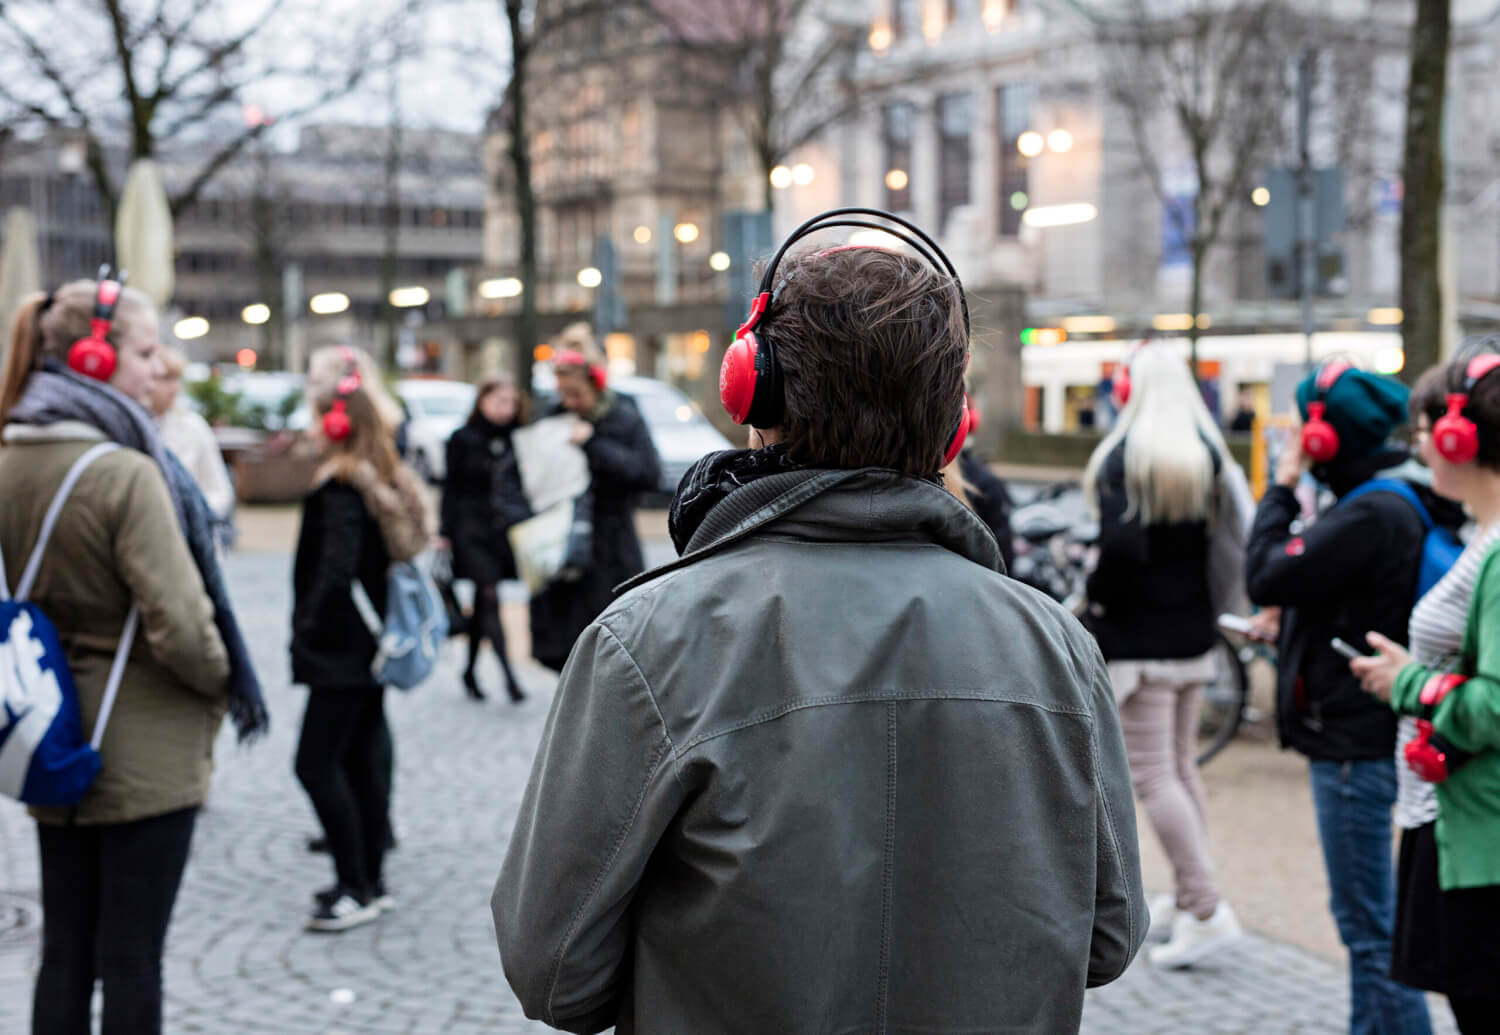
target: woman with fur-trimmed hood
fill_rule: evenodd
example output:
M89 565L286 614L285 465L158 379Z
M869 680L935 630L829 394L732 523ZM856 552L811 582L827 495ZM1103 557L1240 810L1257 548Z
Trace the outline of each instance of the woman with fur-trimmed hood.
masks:
M296 771L324 827L338 881L318 894L306 926L315 931L341 931L376 919L387 902L381 868L387 844L390 779L382 689L370 674L378 643L357 610L352 593L357 580L379 614L386 610L386 573L391 562L409 560L426 547L430 535L428 513L418 477L400 463L394 441L400 410L381 385L378 368L363 350L337 346L316 351L309 366L308 396L323 460L305 504L295 562L292 655L293 680L311 688L297 753Z

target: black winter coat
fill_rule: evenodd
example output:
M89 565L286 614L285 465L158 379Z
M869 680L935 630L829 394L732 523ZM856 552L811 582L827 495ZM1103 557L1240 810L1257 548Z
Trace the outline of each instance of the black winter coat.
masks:
M375 685L369 670L378 645L352 601L351 590L355 578L362 583L377 613L384 614L386 603L386 576L390 560L381 530L355 487L332 479L315 488L304 500L303 518L294 562L291 658L293 681L314 688L345 688Z
M966 486L965 494L972 509L991 530L995 537L1007 572L1013 567L1015 554L1013 534L1010 517L1014 505L1005 482L995 474L969 450L965 450L959 456L959 469Z
M661 478L659 461L648 430L632 400L616 395L606 413L594 423L594 434L583 447L591 473L593 509L593 552L591 565L577 581L554 583L532 599L530 609L533 658L547 667L560 671L581 631L612 601L614 587L644 570L644 560L634 521L639 493L657 488ZM560 406L549 416L564 412Z
M517 577L516 566L505 530L530 515L510 437L516 425L498 426L477 414L451 436L446 446L446 473L441 506L441 534L452 543L454 577L488 585Z
M1097 639L1106 660L1181 659L1197 657L1212 649L1217 631L1208 577L1209 529L1205 520L1143 526L1137 515L1128 517L1124 441L1104 461L1096 478L1100 519L1098 564L1086 583L1090 609L1085 622ZM1210 448L1216 477L1222 464L1216 451Z
M1367 631L1375 630L1404 646L1419 577L1425 527L1413 508L1395 493L1373 492L1333 507L1296 535L1291 531L1301 508L1291 489L1277 485L1268 489L1257 510L1248 545L1246 565L1248 594L1256 605L1283 607L1279 649L1277 707L1281 743L1315 760L1348 761L1390 758L1395 748L1395 716L1387 705L1361 690L1346 660L1329 645L1335 636L1364 651ZM1399 457L1386 454L1359 465L1346 465L1329 479L1335 494L1341 498ZM1463 515L1453 504L1433 496L1425 487L1414 485L1435 521L1457 529Z

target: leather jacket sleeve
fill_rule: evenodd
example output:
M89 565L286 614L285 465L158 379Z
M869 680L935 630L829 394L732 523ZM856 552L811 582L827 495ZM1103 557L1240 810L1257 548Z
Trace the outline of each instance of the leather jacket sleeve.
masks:
M1150 920L1142 882L1132 789L1117 707L1107 669L1095 651L1091 692L1094 714L1094 754L1097 801L1097 869L1094 919L1086 986L1096 987L1120 978L1135 957L1147 935Z
M671 742L650 690L630 654L612 632L596 622L583 633L560 677L556 698L538 749L539 764L534 768L491 902L503 968L528 1017L571 1032L600 1032L615 1024L622 997L631 985L629 906L656 844L684 800Z

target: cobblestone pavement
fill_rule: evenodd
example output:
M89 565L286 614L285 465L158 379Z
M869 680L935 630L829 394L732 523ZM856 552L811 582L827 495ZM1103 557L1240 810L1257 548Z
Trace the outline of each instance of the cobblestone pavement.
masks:
M289 559L279 555L235 555L229 562L230 578L269 693L275 729L268 741L245 751L226 736L219 746L217 782L199 823L171 934L166 965L167 1031L216 1033L516 1033L548 1030L525 1020L505 984L494 943L487 902L550 697L549 679L539 668L521 668L533 697L517 708L495 700L479 707L464 698L456 680L459 644L453 643L439 679L415 694L387 696L397 749L396 824L401 844L388 863L388 878L400 908L376 924L338 936L305 935L300 928L311 891L331 881L329 862L304 848L317 825L290 765L302 706L302 692L288 687L285 651ZM1143 959L1120 982L1088 995L1085 1033L1342 1032L1348 991L1343 967L1300 950L1252 937L1194 973L1158 974ZM0 1033L27 1031L30 990L38 948L38 881L34 834L22 810L0 802ZM492 664L480 672L498 690L499 672ZM1445 1009L1437 1008L1438 1032L1451 1032Z

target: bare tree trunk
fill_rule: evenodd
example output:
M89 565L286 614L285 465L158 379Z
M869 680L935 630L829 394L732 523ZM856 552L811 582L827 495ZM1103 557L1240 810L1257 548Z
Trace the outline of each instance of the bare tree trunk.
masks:
M388 93L389 107L389 121L384 173L385 210L384 243L381 272L381 304L384 358L386 364L395 365L400 327L400 314L391 301L391 295L396 287L400 242L400 199L399 179L402 163L402 127L398 75L399 63L392 63Z
M1406 378L1413 379L1438 361L1443 326L1440 247L1445 174L1442 143L1447 65L1451 33L1451 0L1418 0L1411 40L1411 57L1403 170L1404 190L1400 236L1402 329Z
M528 130L528 63L532 47L522 19L523 0L506 0L505 6L510 32L512 52L512 75L509 89L510 111L510 132L509 155L515 180L515 196L520 238L520 278L523 286L519 317L516 325L514 370L520 390L529 394L531 389L534 352L538 342L538 295L540 290L537 250L537 208L533 185Z
M1188 329L1188 337L1190 349L1189 362L1191 372L1196 384L1199 376L1198 345L1200 331L1198 319L1202 304L1202 288L1208 250L1195 241L1192 245L1191 254L1192 258L1189 309L1190 325Z

